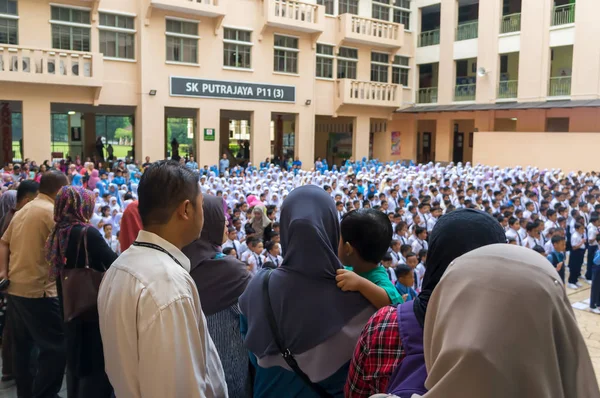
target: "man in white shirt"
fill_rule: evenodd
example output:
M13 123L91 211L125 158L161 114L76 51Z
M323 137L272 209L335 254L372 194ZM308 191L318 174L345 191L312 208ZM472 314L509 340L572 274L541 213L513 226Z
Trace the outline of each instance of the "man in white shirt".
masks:
M217 351L208 332L196 285L190 275L190 262L180 249L199 237L203 224L202 196L197 183L197 178L191 170L174 162L163 161L151 164L142 177L138 188L140 216L144 227L131 247L117 259L106 273L100 288L98 302L100 329L104 346L105 369L117 396L130 398L153 397L219 398L228 396L223 369Z

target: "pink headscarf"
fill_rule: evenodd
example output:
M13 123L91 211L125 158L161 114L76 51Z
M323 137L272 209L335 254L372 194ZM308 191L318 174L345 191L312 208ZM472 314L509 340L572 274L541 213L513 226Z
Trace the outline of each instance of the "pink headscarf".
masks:
M88 181L88 188L92 190L96 188L96 185L97 183L100 179L98 170L93 170L91 173L91 175Z
M246 200L248 204L249 207L254 207L258 205L263 205L263 203L257 198L253 195L249 195Z

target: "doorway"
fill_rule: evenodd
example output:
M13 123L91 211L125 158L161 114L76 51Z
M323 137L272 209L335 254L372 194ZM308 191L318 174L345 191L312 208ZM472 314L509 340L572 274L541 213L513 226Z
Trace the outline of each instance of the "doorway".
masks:
M456 163L461 162L463 161L464 141L464 133L455 131L454 135L453 152L453 162Z
M251 158L251 147L252 117L252 112L247 111L221 110L220 115L220 155L226 154L230 162L230 168L237 165L246 166Z

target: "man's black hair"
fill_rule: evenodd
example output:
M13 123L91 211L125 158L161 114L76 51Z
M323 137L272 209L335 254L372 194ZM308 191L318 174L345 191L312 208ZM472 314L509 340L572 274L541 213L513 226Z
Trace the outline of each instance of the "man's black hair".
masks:
M391 223L386 215L379 211L372 209L360 209L347 214L342 218L341 225L341 235L343 241L349 243L363 260L372 263L379 263L387 251L392 239L393 232Z
M565 237L557 235L553 236L552 235L551 241L552 245L554 245L562 241L564 241L566 240Z
M269 241L265 243L265 249L269 252L275 247L276 243L272 241Z
M405 257L404 253L408 253L412 250L412 246L407 244L403 244L400 249L400 253Z
M177 162L164 160L151 164L142 175L138 188L138 194L139 200L138 209L142 223L146 227L152 225L167 223L171 218L176 208L185 200L189 200L195 209L196 203L196 198L200 193L197 175L187 167L181 165Z
M392 257L390 253L388 252L383 256L381 261L383 262L392 261Z
M223 254L228 255L230 255L233 250L236 250L232 247L228 247L224 249L223 250Z
M24 199L28 196L37 194L39 190L39 185L37 182L30 180L25 180L19 184L17 191L16 199L18 203Z
M411 273L412 272L414 272L411 267L406 264L398 264L395 269L395 273L397 278L400 278L405 276Z
M39 193L52 197L56 196L58 192L63 186L68 185L68 180L65 174L59 171L52 170L54 171L49 171L43 174L40 181L39 189Z

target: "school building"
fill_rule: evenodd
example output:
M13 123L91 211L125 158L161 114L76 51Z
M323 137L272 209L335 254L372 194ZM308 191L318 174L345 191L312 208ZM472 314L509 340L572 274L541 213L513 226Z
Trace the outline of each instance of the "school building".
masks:
M258 163L267 158L293 156L309 168L318 156L338 164L347 158L377 157L382 160L449 161L474 161L503 166L534 164L544 167L592 168L591 158L600 132L600 47L595 43L600 34L600 2L591 0L292 0L0 0L0 161L27 159L37 160L95 156L109 144L115 156L159 159L175 154L194 155L200 164L216 164L221 154Z

